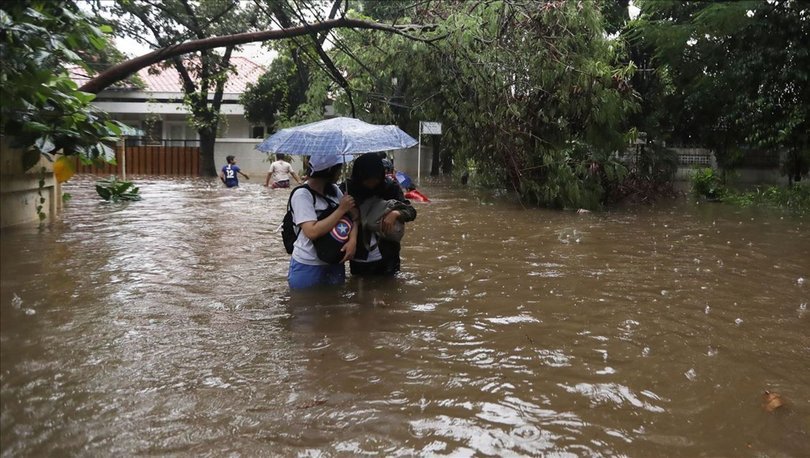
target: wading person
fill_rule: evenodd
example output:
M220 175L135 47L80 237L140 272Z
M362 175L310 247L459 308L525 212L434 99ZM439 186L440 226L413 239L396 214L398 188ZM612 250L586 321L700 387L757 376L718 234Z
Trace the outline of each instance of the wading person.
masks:
M404 232L404 223L415 220L416 211L405 198L399 184L387 177L383 161L375 152L362 155L355 160L351 176L345 187L348 194L353 197L360 211L359 240L354 258L350 263L351 275L393 275L400 270L400 241Z
M291 164L285 160L283 154L276 154L276 160L270 166L264 186L269 186L273 189L286 188L290 188L290 178L292 177L299 185L303 182L293 170Z
M241 174L245 179L249 180L249 178L246 174L242 173L236 162L235 156L231 155L226 157L227 164L221 169L220 176L221 181L229 188L238 187L238 175Z
M308 179L307 183L294 189L291 194L289 204L289 215L297 233L292 246L288 280L291 289L301 289L322 286L339 285L345 282L345 262L354 257L357 240L357 224L353 223L356 212L354 198L343 194L336 184L342 168L342 158L335 156L313 156L309 162ZM288 241L285 235L285 246Z

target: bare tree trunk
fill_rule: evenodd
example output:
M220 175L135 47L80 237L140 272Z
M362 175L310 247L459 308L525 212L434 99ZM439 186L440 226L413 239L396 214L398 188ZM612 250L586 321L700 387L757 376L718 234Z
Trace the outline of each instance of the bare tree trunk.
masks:
M452 151L441 148L441 163L442 173L445 175L449 175L453 173L453 162Z
M441 154L441 141L439 135L431 136L432 155L431 168L430 176L437 176L440 174Z
M200 151L199 172L200 176L216 176L217 165L215 161L214 153L216 137L216 125L212 128L208 127L209 128L200 129L198 132L200 139Z

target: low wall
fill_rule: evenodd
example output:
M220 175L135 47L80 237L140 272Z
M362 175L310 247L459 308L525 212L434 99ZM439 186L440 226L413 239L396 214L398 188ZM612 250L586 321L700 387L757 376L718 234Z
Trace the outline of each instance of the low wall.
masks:
M697 168L710 167L716 170L718 169L716 158L711 150L703 148L671 148L677 153L679 164L675 177L675 181L690 181L692 176ZM778 168L768 167L739 167L730 172L730 182L741 187L748 187L763 184L769 185L788 184L787 178L782 176Z
M394 165L397 171L401 171L409 175L415 181L418 175L418 160L419 156L417 147L394 151L393 155L394 159ZM421 151L421 175L423 179L429 176L431 168L432 152L432 148L423 145Z
M258 151L254 148L262 141L258 139L232 138L217 138L215 146L215 162L219 171L226 163L226 157L229 155L234 155L238 165L242 171L251 177L251 183L255 180L259 180L263 183L266 177L270 164L276 157ZM299 173L303 168L303 162L301 156L293 156L292 164L294 172Z
M62 205L61 192L61 186L55 181L51 162L43 158L33 167L27 171L23 169L22 150L10 148L5 138L0 138L0 228L23 224L39 224L39 219L36 209L40 199L39 190L40 171L43 166L46 170L44 178L45 184L42 195L45 200L42 211L49 217L46 221L52 221L56 216Z
M276 159L254 149L262 141L258 139L230 138L217 138L215 146L215 159L218 171L226 163L225 156L234 155L238 164L242 171L251 176L251 181L258 179L264 180L268 171L270 163ZM418 160L417 147L407 149L397 150L392 153L396 169L405 172L413 178L417 179L417 164ZM432 148L423 146L421 167L423 177L428 176L431 168ZM297 174L303 171L303 161L302 156L293 156L292 165Z

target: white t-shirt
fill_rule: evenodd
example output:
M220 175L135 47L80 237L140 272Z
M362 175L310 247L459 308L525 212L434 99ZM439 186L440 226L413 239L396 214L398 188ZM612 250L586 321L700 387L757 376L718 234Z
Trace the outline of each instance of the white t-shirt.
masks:
M271 175L271 180L274 182L285 181L289 181L291 177L291 171L292 169L290 163L282 160L277 160L271 164L269 171Z
M313 193L308 190L295 188L291 201L291 206L293 214L293 221L298 227L299 231L298 236L294 244L294 248L292 256L297 262L309 265L328 265L319 259L312 241L305 236L303 230L300 230L300 225L305 222L318 220L317 213L328 208L329 204L324 198L316 194L314 206L313 203ZM334 205L338 205L339 201L343 194L338 188L336 196L328 196L327 198L332 201Z

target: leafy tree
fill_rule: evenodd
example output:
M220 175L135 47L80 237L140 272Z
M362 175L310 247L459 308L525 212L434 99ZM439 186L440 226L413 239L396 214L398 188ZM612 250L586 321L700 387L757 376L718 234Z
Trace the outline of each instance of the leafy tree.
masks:
M272 62L267 72L260 77L256 84L250 84L239 100L244 107L246 118L253 123L262 124L274 131L287 120L292 119L295 115L299 106L306 101L306 94L309 84L309 72L306 67L300 72L290 53L282 51Z
M403 21L438 23L436 34L444 39L425 43L407 41L391 36L358 36L350 31L340 31L333 55L360 101L361 117L371 120L396 120L400 125L429 117L444 121L443 149L454 152L455 160L475 164L479 177L494 185L512 188L529 201L556 207L598 207L624 173L624 167L612 158L613 152L627 145L623 120L638 105L628 80L633 73L633 65L619 66L617 58L622 50L621 41L609 39L603 26L603 19L594 2L474 2L451 1L438 3L417 3L426 7L403 14ZM338 94L337 107L346 106L345 98Z
M706 145L713 148L721 165L729 167L734 165L742 150L782 151L787 154L786 171L792 179L798 180L810 169L810 149L808 117L810 106L810 54L806 45L810 32L810 8L807 3L793 0L724 2L662 2L643 0L637 2L642 14L633 26L631 38L653 49L657 71L667 83L662 106L670 120L673 137Z
M92 107L93 94L81 92L67 74L66 67L70 65L86 66L87 56L99 56L107 47L106 33L111 31L108 27L95 25L70 1L49 1L16 0L0 3L0 95L2 120L0 124L0 133L11 137L12 145L26 150L24 162L27 168L36 163L40 154L50 155L60 150L67 155L79 154L86 161L97 158L110 159L114 157L114 151L102 142L120 134L120 125L107 120L105 115Z
M109 17L120 18L116 23L117 33L133 38L156 49L178 44L191 38L202 39L215 36L232 34L250 29L255 22L256 14L252 6L231 0L205 0L197 2L186 0L168 0L156 3L149 0L119 0L99 9ZM236 46L228 46L220 53L208 49L183 57L174 57L166 61L165 66L171 66L179 73L185 97L184 101L190 112L189 123L196 128L200 139L201 174L215 175L214 148L220 120L220 112L225 84L232 69L229 61Z

